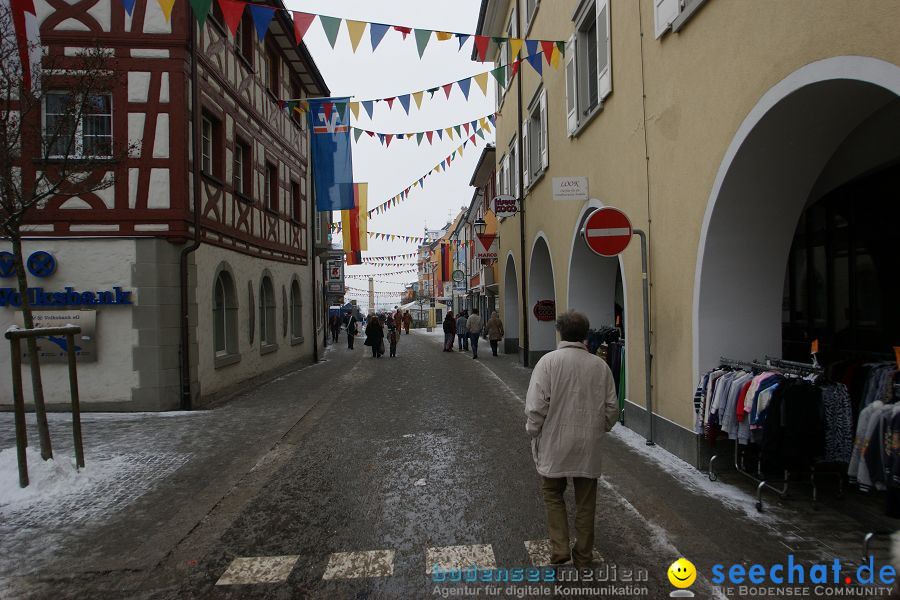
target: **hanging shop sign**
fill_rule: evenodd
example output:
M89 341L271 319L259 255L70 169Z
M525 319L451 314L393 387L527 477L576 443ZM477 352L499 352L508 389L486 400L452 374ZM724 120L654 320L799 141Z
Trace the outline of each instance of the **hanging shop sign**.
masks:
M343 259L330 259L327 263L328 282L338 282L343 281L344 277L343 264Z
M606 257L613 257L623 252L631 240L633 233L631 224L627 216L620 210L610 207L595 210L588 218L582 230L582 236L590 249L598 255Z
M494 233L492 234L477 234L476 253L476 258L483 260L494 260L498 259L498 235Z
M512 196L506 195L500 195L493 198L491 202L491 209L497 218L503 218L515 216L519 212L517 199Z
M452 276L453 281L459 283L459 282L463 282L465 278L465 274L462 270L456 269L458 270L453 271Z
M54 328L69 325L75 325L81 328L81 333L74 336L76 362L97 362L95 330L96 332L96 310L34 310L32 316L35 328ZM66 363L68 349L66 336L46 336L36 338L38 355L42 363ZM24 320L21 312L17 312L14 317L14 321L18 327L24 328ZM23 358L28 358L27 345L23 344Z
M587 177L554 177L552 181L553 193L554 200L563 201L573 200L580 201L588 200L588 181Z
M548 322L556 320L555 300L541 300L536 303L533 308L533 314L538 321Z

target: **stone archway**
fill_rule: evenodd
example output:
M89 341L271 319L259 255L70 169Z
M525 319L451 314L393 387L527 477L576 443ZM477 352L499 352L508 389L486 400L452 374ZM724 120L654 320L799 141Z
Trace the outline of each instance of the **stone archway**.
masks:
M556 339L555 320L549 321L540 321L535 317L534 308L538 302L546 300L556 300L552 260L547 242L543 234L537 234L532 251L529 271L528 298L529 342L529 365L533 366L543 355L555 349L556 345ZM561 309L557 305L556 312Z
M520 327L519 320L521 307L518 278L515 261L511 253L507 258L504 279L504 314L503 321L505 333L504 344L504 354L518 354L520 346Z

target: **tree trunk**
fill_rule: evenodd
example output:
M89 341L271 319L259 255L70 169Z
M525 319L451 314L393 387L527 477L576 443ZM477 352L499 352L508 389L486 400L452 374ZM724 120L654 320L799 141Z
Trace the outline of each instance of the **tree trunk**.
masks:
M42 384L36 338L29 336L26 340L30 363L30 367L36 417L42 457L46 461L53 457ZM28 329L33 329L34 325L31 308L29 303L27 278L24 264L21 240L17 235L11 239L13 250L19 293L20 293L24 327Z

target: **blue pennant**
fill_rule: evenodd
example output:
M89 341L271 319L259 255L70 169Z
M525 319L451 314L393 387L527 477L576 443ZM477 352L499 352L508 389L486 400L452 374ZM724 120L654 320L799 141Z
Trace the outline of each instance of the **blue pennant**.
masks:
M252 4L247 4L247 7L250 11L258 36L259 42L263 41L268 30L271 21L274 15L274 8Z
M371 120L373 116L373 108L374 102L370 100L366 101L362 101L361 103L363 107L368 115Z
M371 43L373 52L378 46L391 26L377 23L370 23L370 27Z
M459 50L461 50L468 39L469 39L470 35L466 34L458 34L459 48Z
M399 101L404 109L407 115L409 114L410 106L410 94L405 94L397 97Z
M457 82L464 95L465 99L468 100L471 82L471 77L466 79L460 80Z

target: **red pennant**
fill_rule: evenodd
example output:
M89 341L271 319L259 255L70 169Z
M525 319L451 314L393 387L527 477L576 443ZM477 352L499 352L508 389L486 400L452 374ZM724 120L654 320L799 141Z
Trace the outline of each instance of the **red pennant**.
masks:
M552 54L555 47L555 41L541 41L540 44L546 60L548 65L551 63Z
M246 3L241 1L231 0L219 0L219 4L226 25L234 37L241 20Z
M474 134L469 138L472 143L476 143L475 136Z
M450 94L452 89L453 83L449 83L442 86L445 92L447 98L449 99Z
M390 144L393 136L392 134L386 134L385 138L386 140L386 145L388 148Z
M464 126L467 136L469 133L470 127L469 123L465 123Z
M427 139L430 145L432 143L433 133L432 131L427 131L426 134Z
M385 100L390 108L392 109L392 104L395 99L395 97L390 97L392 98L386 98Z
M375 132L371 131L366 131L366 133L370 136L368 137L373 137L375 136Z
M297 46L301 43L302 39L309 28L316 15L299 12L293 12L293 20L294 30Z
M331 122L330 116L332 112L333 106L333 102L323 102L322 105L325 114L326 122Z
M412 28L409 27L397 26L392 27L403 35L403 39L405 40L408 35L412 32Z
M517 60L512 63L511 64L511 74L510 78L515 77L518 71L520 66L521 60Z
M486 62L486 55L488 47L490 40L490 38L483 36L476 35L475 38L474 43L479 55L480 62Z

